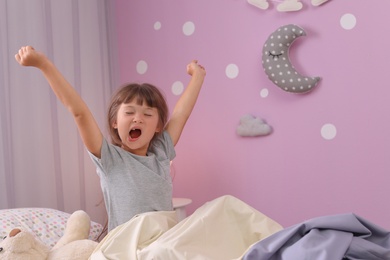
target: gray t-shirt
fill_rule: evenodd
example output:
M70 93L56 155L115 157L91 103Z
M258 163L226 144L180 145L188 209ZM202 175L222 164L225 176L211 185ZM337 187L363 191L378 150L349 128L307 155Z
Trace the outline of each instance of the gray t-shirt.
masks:
M99 175L108 217L108 231L112 230L117 226L126 222L137 214L153 211L168 211L173 210L172 201L172 183L170 173L170 162L176 155L172 141L168 133L165 130L150 146L146 156L140 156L132 154L117 146L109 144L104 138L101 153L101 160L90 153L92 159L97 168L97 174Z

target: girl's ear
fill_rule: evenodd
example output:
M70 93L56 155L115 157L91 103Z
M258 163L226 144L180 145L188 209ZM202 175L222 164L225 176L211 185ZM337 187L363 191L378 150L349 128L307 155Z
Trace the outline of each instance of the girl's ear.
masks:
M155 132L156 133L160 133L162 131L163 127L159 126L161 125L159 124L156 129Z
M117 123L115 120L112 124L112 127L115 129L119 128L117 127Z

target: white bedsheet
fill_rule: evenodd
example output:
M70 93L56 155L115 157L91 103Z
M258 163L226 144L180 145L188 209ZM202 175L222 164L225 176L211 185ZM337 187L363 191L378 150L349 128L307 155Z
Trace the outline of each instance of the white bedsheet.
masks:
M119 260L128 259L165 259L181 259L208 259L217 260L240 259L251 245L282 229L281 225L233 196L224 196L205 204L197 210L190 216L178 223L175 212L153 212L141 214L135 217L128 222L112 230L99 244L90 259L94 260L113 259Z

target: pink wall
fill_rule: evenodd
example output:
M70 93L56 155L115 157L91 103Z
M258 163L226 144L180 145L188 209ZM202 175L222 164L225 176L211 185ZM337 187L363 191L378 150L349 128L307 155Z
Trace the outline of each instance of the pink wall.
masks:
M184 67L192 59L197 59L207 68L207 77L196 107L177 146L177 157L173 164L175 196L192 198L193 202L189 209L190 213L205 202L224 194L234 195L286 226L314 217L339 213L353 212L386 228L390 228L389 184L390 180L390 87L387 79L390 73L390 53L386 50L390 44L388 22L390 2L373 3L365 0L332 0L319 7L312 6L309 0L302 0L304 7L300 12L280 13L272 1L269 10L262 10L251 5L244 0L163 0L116 0L117 26L121 74L121 82L133 81L153 83L164 89L171 109L179 97L171 91L177 81L186 85L189 79ZM281 90L268 80L261 66L262 44L277 27L291 23L296 24L305 29L307 36L299 38L291 48L290 57L298 71L305 75L323 77L316 90L304 95L291 94ZM273 127L273 133L268 136L249 138L240 137L235 132L241 116L247 114L262 118ZM328 140L321 133L322 126L332 124L336 130L335 138ZM235 64L239 69L237 78L229 78L225 72L228 64ZM193 22L195 31L182 30L186 22ZM352 14L357 24L349 24L345 14ZM139 64L139 60L147 63L147 69ZM268 90L268 96L260 95L264 89ZM350 25L354 28L343 28Z

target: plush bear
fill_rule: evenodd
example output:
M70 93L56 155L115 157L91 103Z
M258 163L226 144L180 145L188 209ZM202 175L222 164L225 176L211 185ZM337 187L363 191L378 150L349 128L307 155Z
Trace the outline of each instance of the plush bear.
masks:
M74 212L69 218L67 222L64 234L52 249L51 249L36 238L35 235L22 228L14 228L0 243L0 259L15 260L71 260L85 260L89 258L98 243L88 239L90 228L90 219L87 213L81 210Z

